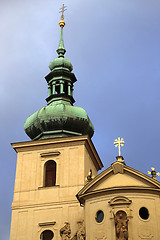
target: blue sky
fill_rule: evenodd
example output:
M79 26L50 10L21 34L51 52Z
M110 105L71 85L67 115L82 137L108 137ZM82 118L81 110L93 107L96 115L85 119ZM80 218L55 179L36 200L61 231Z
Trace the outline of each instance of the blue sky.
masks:
M9 143L13 142L28 141L29 139L22 128L27 117L42 107L46 105L45 99L47 95L47 85L44 78L49 72L48 64L58 55L55 51L58 46L60 31L58 24L60 18L59 9L63 3L68 6L65 15L66 25L64 31L64 39L67 52L66 56L73 65L75 74L78 80L74 89L75 105L85 108L95 128L95 133L92 139L104 164L104 169L114 162L118 152L113 143L118 136L123 137L126 143L122 151L126 164L145 173L153 167L160 171L159 157L160 133L160 99L159 95L160 83L160 0L103 0L99 1L91 0L72 1L50 0L22 0L0 0L0 7L0 72L1 76L0 101L1 115L0 119L1 131L1 153L0 184L1 195L0 200L0 239L9 240L11 211L10 207L12 202L16 164L16 154Z

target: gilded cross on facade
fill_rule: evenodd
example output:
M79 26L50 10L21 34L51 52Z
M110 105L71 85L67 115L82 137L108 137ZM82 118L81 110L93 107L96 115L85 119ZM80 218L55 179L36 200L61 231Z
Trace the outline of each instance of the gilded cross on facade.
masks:
M62 9L61 7L59 13L62 13L61 18L61 20L64 20L64 11L68 10L66 9L66 5L65 7L63 3Z
M148 173L149 174L153 175L152 176L152 178L156 179L156 175L159 176L160 176L160 175L159 171L158 173L156 172L154 167L151 167L151 171L152 169L151 173L149 170Z
M121 156L121 147L123 147L125 143L123 138L117 137L119 138L115 139L114 145L116 146L114 147L118 147L119 151L119 156Z

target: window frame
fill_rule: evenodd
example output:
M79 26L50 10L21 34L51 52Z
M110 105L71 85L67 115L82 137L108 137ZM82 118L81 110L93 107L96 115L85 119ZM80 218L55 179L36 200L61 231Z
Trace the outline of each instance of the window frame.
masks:
M57 165L56 161L49 159L51 160L47 160L44 164L43 169L43 174L44 172L43 177L43 187L53 187L57 185ZM55 171L54 169L55 175L54 173L55 179L54 180L55 184L53 185L47 185L46 182L46 173L47 175L46 168L48 163L51 163L52 161L55 165Z
M52 239L49 240L55 239L54 238L55 234L54 233L52 230L48 229L44 230L43 230L40 235L40 240L46 240L44 239L43 238L43 233L47 231L49 231L53 233L53 235Z

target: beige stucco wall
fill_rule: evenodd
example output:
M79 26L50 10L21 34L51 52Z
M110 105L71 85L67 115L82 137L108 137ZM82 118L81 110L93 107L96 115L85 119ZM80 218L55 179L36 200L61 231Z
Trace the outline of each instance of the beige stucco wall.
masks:
M15 240L19 239L24 240L32 239L36 240L40 239L41 232L47 229L53 230L54 234L54 239L61 239L59 233L60 228L63 227L66 221L71 224L72 235L74 235L77 229L77 222L84 219L84 209L80 205L75 195L85 184L86 173L92 168L95 175L98 170L91 158L92 154L94 157L94 161L99 158L95 150L93 151L91 147L85 147L87 142L87 146L92 145L88 137L74 137L69 139L55 140L47 140L31 142L13 144L13 146L18 153L17 156L17 165L15 182L14 197L12 207L11 236L10 239ZM50 187L44 187L44 164L49 160L54 160L57 165L56 186ZM56 154L58 152L61 154Z
M72 233L73 234L76 232L77 228L77 221L83 219L83 210L84 209L80 208L79 204L72 202L68 202L70 203L64 203L55 205L51 205L31 207L26 207L21 209L13 210L12 215L12 224L11 239L19 239L23 240L30 239L40 239L40 237L41 233L45 230L52 230L54 233L54 239L60 239L59 231L64 225L65 221L71 223L71 227ZM39 225L39 224L43 224L44 226Z
M143 239L148 240L156 240L160 239L160 207L159 209L160 203L160 199L157 195L149 193L138 193L121 193L117 194L115 193L98 197L98 196L86 200L85 205L85 212L86 240L115 240L116 238L115 233L115 229L113 213L115 213L120 210L126 211L129 220L128 224L128 228L129 236L128 240L139 240ZM109 201L115 197L122 196L127 197L133 203L124 205L118 204L114 206L110 206ZM147 220L143 220L139 215L139 209L142 207L146 207L149 212L149 217ZM104 213L104 219L101 223L97 223L95 219L96 213L98 210L102 210Z
M111 166L102 172L90 182L87 184L79 191L78 196L79 201L84 205L85 224L86 232L86 240L116 240L116 234L115 221L119 222L119 224L121 231L127 231L125 219L125 215L128 220L128 240L156 240L160 239L160 185L159 181L148 176L126 165L121 156L120 156ZM96 219L97 212L101 210L104 214L104 220L98 223ZM141 208L145 208L144 215L140 215L139 211ZM120 220L119 214L121 210L125 220ZM149 214L145 213L146 210Z

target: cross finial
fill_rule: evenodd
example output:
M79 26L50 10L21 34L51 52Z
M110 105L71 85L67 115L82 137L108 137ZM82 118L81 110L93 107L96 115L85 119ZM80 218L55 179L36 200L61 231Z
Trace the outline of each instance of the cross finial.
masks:
M121 147L123 147L125 143L123 138L118 137L118 139L115 139L114 145L116 146L114 147L118 147L119 151L119 156L121 156Z
M160 175L159 171L158 173L156 172L154 167L151 167L151 171L152 169L151 173L149 170L148 173L149 174L153 175L152 176L152 178L156 179L156 175L159 176L160 176Z
M59 21L59 25L63 30L64 25L65 27L64 16L64 12L66 9L66 5L65 7L63 3L62 9L61 7L59 13L62 13L60 23Z
M66 5L65 7L63 3L62 9L61 7L59 13L62 13L61 18L61 20L64 20L64 11L68 10L66 9Z

